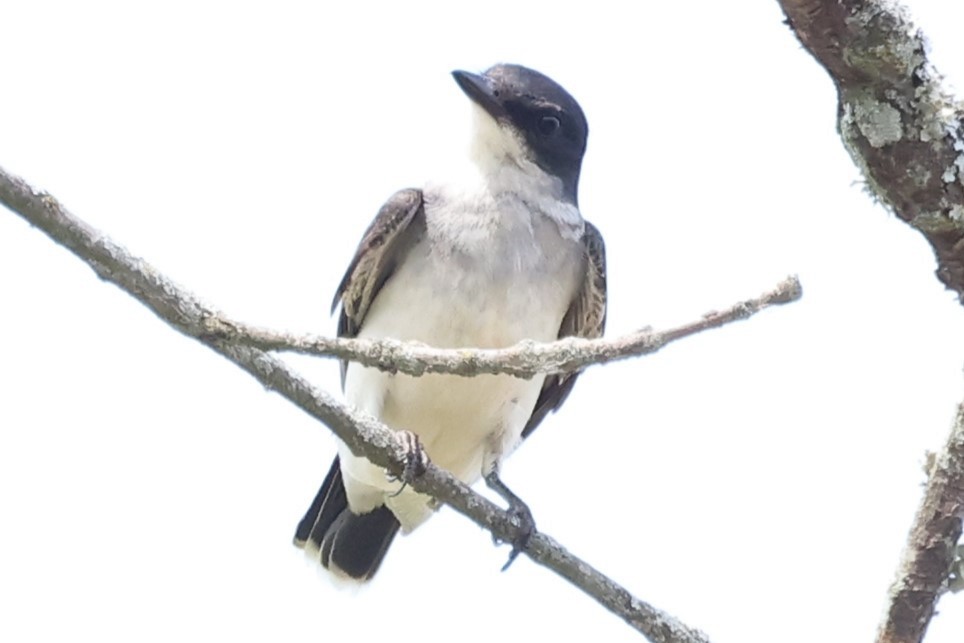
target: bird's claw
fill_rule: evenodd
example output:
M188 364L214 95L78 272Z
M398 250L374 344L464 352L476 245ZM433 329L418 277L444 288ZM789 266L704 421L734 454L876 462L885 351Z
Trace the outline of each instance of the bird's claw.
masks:
M387 474L390 481L402 481L402 486L396 491L389 497L396 497L414 480L424 474L427 469L429 461L428 456L417 435L411 431L399 430L395 434L404 451L404 465L400 475Z
M536 530L535 522L531 512L527 505L520 501L515 502L511 502L507 512L510 518L517 528L516 536L510 542L512 547L508 559L501 569L503 572L507 570L515 560L527 547Z
M518 530L510 542L512 546L508 559L501 571L506 571L520 554L525 550L536 531L535 522L530 509L522 500L505 485L499 477L497 469L484 476L486 484L500 495L508 504L507 515Z

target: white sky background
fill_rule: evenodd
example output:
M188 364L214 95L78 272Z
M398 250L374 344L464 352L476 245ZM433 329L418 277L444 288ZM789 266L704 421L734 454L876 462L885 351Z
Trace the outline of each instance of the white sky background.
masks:
M448 72L511 60L556 77L582 102L592 128L580 192L582 211L607 237L610 276L609 334L680 322L764 291L788 274L798 273L806 290L803 301L670 347L657 356L589 370L562 412L549 419L507 464L503 478L530 503L540 528L651 603L706 631L715 643L870 641L921 490L924 452L940 448L963 393L964 311L935 279L933 254L922 238L868 199L836 133L832 83L784 26L777 2L723 3L706 0L630 10L625 3L397 3L377 9L364 3L169 4L155 12L125 4L5 2L0 30L0 164L59 197L71 210L236 319L290 330L334 332L327 305L365 225L392 191L431 179L464 152L470 109ZM359 593L339 591L313 569L289 542L335 451L331 433L220 357L178 334L18 217L0 211L0 331L6 339L0 385L0 640L249 641L639 640L632 630L554 575L523 558L507 573L498 572L509 550L448 509L394 545L375 583ZM941 0L915 0L912 7L943 72L964 88L963 10ZM964 595L944 597L927 641L959 643L964 635ZM321 387L338 390L336 364L292 358Z

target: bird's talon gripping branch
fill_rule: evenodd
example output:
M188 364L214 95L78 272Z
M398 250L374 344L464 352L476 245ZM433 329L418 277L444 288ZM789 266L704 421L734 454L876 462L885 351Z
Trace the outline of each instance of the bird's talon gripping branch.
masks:
M493 471L484 477L487 485L504 499L509 505L507 513L517 529L516 535L509 543L513 546L507 561L502 568L505 572L511 565L521 552L525 550L536 531L535 522L530 509L525 502L509 489L499 477L497 471Z
M396 436L404 451L405 463L402 472L399 476L389 475L389 480L402 482L402 486L389 497L396 497L416 478L424 474L427 469L429 458L416 434L406 430L396 431Z
M502 572L506 571L518 556L522 552L526 549L535 531L535 521L527 505L520 501L520 505L510 506L508 512L519 529L518 535L511 541L512 547L508 559L501 569Z

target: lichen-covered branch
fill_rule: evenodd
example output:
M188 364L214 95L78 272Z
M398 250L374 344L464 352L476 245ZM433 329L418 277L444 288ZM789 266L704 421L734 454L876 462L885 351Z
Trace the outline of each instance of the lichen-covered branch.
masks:
M66 247L95 270L98 275L127 291L175 329L204 343L248 372L266 387L277 392L326 425L355 452L396 474L401 474L404 466L404 449L390 429L374 419L354 412L331 396L313 386L283 362L259 349L233 343L210 334L209 320L223 318L188 291L174 283L144 261L68 212L51 196L0 169L0 202L46 233L54 241ZM567 551L545 534L535 533L524 552L533 560L552 570L586 593L655 643L709 643L705 635L635 597L627 590ZM426 473L410 483L416 490L438 498L489 531L498 539L509 543L516 535L517 527L504 511L443 470L429 464Z
M938 263L937 277L964 302L964 110L941 89L940 77L927 60L924 39L898 4L877 0L780 0L790 26L804 46L829 73L838 91L838 127L844 145L865 176L872 195L891 208L898 217L922 233L934 249ZM951 436L932 469L925 496L911 530L903 560L878 637L878 643L918 643L922 641L940 595L947 587L955 564L955 546L961 536L964 501L964 418L960 414Z
M770 291L758 297L734 305L722 311L709 312L696 321L662 331L643 329L627 335L611 339L587 339L571 337L549 343L526 341L505 349L438 349L415 343L386 339L379 340L335 338L312 335L298 335L256 328L220 318L210 318L205 322L211 337L266 350L280 350L355 361L368 366L415 375L427 373L446 373L465 376L504 373L525 378L541 373L572 372L586 367L656 352L669 343L709 329L747 318L770 306L798 300L803 292L797 277L788 277Z
M939 75L926 59L924 39L900 6L893 2L858 0L780 0L789 24L805 48L827 69L838 90L838 126L844 145L864 175L873 196L889 206L898 217L922 233L936 251L939 279L964 302L964 132L961 106L941 89Z

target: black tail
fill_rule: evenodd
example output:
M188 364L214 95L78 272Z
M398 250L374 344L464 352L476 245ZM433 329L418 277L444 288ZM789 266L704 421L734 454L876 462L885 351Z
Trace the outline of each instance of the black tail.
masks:
M349 510L338 457L336 457L328 474L307 512L298 525L294 539L295 545L302 548L309 547L320 551L321 563L326 569L335 569L355 580L366 581L374 576L400 526L398 521L387 507L381 506L366 514L354 514Z

